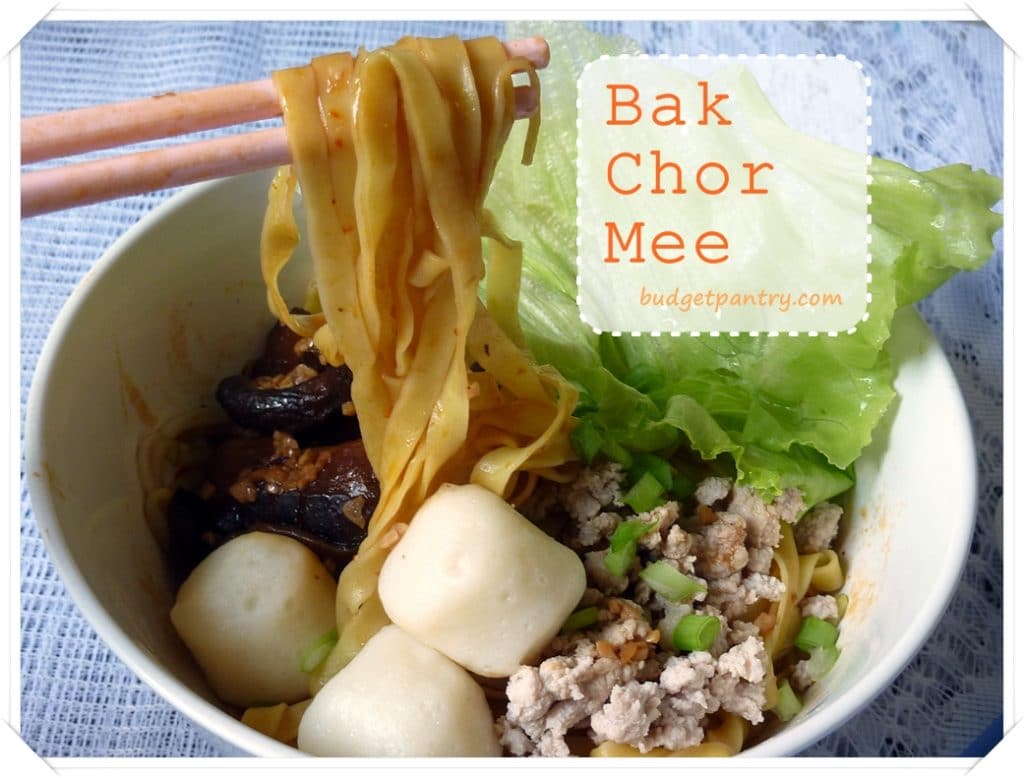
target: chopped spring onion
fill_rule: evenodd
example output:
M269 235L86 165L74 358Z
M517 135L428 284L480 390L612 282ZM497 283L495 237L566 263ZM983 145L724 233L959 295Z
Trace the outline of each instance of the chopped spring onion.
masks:
M337 628L332 628L309 644L302 652L300 658L300 670L304 673L312 673L323 662L333 649L338 640Z
M645 522L640 519L631 519L620 524L615 530L610 540L610 548L604 559L604 564L606 568L612 575L619 576L625 575L635 558L639 539L657 525L657 521Z
M776 716L783 722L787 722L793 718L803 707L801 702L789 684L788 680L783 680L778 687L777 702L773 709Z
M567 618L561 629L562 632L570 632L579 630L590 626L597 622L599 613L597 606L591 606L576 610Z
M812 616L804 617L794 642L797 647L810 653L814 648L834 647L837 641L839 633L836 626L822 619Z
M623 502L638 513L647 512L659 506L663 502L662 497L665 487L656 477L649 472L645 472L626 494L623 498Z
M672 644L678 651L706 651L712 646L720 630L721 624L717 617L699 614L689 614L682 617L672 631Z
M637 453L633 455L633 460L628 474L631 482L636 482L646 473L651 473L666 490L671 488L673 481L673 470L669 462L662 458L648 453Z
M640 573L640 577L656 592L666 599L676 603L693 598L698 592L707 592L707 587L695 579L682 573L664 560L659 560L649 565Z
M810 655L807 661L806 670L808 675L813 682L817 683L832 669L839 657L841 651L834 645L813 648L810 652Z
M603 440L601 434L591 422L583 420L571 434L571 439L583 462L588 465L592 463L595 457L601 449Z

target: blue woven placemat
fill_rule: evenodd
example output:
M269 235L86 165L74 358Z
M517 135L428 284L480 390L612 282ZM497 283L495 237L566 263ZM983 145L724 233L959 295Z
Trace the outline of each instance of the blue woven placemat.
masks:
M813 755L956 756L972 745L1002 710L1002 269L1002 251L981 271L958 277L919 306L953 365L970 410L979 457L980 485L977 525L965 573L949 611L919 656L869 708L806 752ZM640 40L650 53L842 53L863 63L872 80L874 152L921 169L962 161L998 174L1003 168L1002 44L985 25L957 22L606 22L594 25L603 32L624 32ZM472 36L503 33L498 23L394 22L339 23L69 22L40 24L24 39L21 50L23 116L264 77L273 69L304 62L317 53L386 44L406 34ZM48 559L32 515L23 480L21 528L22 678L22 737L42 756L216 756L220 753L193 725L148 689L106 648L73 605ZM22 416L35 364L50 325L77 282L117 236L172 192L160 192L28 220L22 226Z

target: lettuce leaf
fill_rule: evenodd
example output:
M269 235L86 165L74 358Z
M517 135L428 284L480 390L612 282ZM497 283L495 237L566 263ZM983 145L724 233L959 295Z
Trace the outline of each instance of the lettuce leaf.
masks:
M576 415L606 441L632 451L674 452L687 446L705 460L731 463L739 480L769 495L789 486L801 487L809 505L842 492L853 484L852 466L895 396L892 365L885 346L896 309L924 297L958 271L979 268L993 253L992 237L1003 218L989 209L1001 198L1001 180L961 164L919 173L895 162L875 159L870 166L872 279L869 318L852 333L835 337L703 336L670 337L597 335L580 320L576 299L576 81L586 63L604 54L640 53L639 45L629 39L601 36L580 25L557 23L512 24L507 37L542 34L551 45L551 64L543 74L542 131L532 166L523 168L510 153L498 165L487 204L501 219L504 229L525 244L520 314L523 332L536 359L555 366L582 391ZM508 144L513 149L523 140L518 126Z

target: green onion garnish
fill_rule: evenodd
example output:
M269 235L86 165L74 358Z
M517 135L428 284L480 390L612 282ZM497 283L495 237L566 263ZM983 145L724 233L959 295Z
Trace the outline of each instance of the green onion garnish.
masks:
M777 703L773 709L776 716L783 722L787 722L793 718L803 707L801 702L789 684L788 680L783 680L778 687Z
M667 460L649 453L635 453L633 457L633 461L628 474L632 483L638 481L645 473L649 473L657 479L665 489L671 489L673 478L672 468Z
M606 568L612 575L619 576L625 575L635 558L639 539L657 525L658 521L645 522L640 519L631 519L620 524L615 530L610 540L610 548L604 559L604 564Z
M663 502L661 498L665 488L659 480L649 472L645 472L623 498L623 502L638 513L647 512L659 506Z
M324 660L333 649L338 640L337 629L332 627L329 631L320 636L306 647L300 655L300 670L304 673L312 673Z
M721 624L718 618L713 616L697 614L689 614L681 618L673 630L672 637L672 645L679 651L706 651L712 646L720 630Z
M589 420L583 420L571 434L571 439L584 464L590 465L602 446L602 435Z
M673 602L681 602L692 598L699 592L707 592L706 586L695 579L682 573L664 560L659 560L647 566L640 574L641 579L648 583L652 589L663 597Z
M561 629L562 632L571 632L586 628L597 622L598 618L598 609L595 605L574 611L566 620Z
M834 647L837 641L839 633L838 628L830 623L814 616L809 616L804 618L794 642L797 647L810 653L813 649L825 647Z
M841 651L834 645L818 647L811 650L806 667L807 673L811 680L817 683L832 669L839 657Z

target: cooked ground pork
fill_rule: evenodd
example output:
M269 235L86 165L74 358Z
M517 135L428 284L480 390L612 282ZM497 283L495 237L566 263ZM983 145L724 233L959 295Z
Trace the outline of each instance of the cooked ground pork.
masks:
M786 589L785 584L778 578L760 573L754 573L743 579L743 586L745 590L744 601L747 605L751 605L759 600L778 601Z
M685 571L692 572L695 558L690 553L694 539L678 525L673 525L669 529L661 546L661 554L663 558L680 562L680 568Z
M506 715L498 721L499 738L506 747L520 749L516 755L569 756L570 752L565 737L569 730L587 719L602 708L615 686L630 681L635 669L614 659L578 655L553 657L542 662L539 667L522 666L509 680L506 690L508 701Z
M659 709L664 695L657 683L651 681L640 683L634 680L624 685L617 685L613 688L608 702L596 713L591 717L590 725L596 740L624 743L640 743L646 740L650 727L661 715Z
M579 607L597 606L597 622L581 630L557 635L542 652L537 666L523 666L508 680L506 713L496 723L505 751L516 755L569 756L568 735L629 745L644 753L656 748L682 749L702 743L711 715L724 710L755 724L763 722L769 679L773 678L764 641L775 621L768 607L785 596L785 584L771 573L774 553L781 539L782 522L794 522L807 510L801 494L791 488L766 504L753 489L735 486L730 479L714 477L701 481L691 502L670 501L650 511L634 515L621 502L625 476L621 467L614 465L582 471L573 483L560 488L557 500L565 512L563 541L580 552L589 583ZM637 541L636 557L624 576L613 576L604 565L610 539L621 522L635 519L655 525ZM707 651L679 653L671 637L680 619L694 612L719 619L719 632ZM653 562L664 562L704 587L684 602L670 601L639 574ZM839 518L819 505L794 527L805 544L830 543ZM800 613L831 619L839 617L835 597L811 595L800 602ZM806 681L806 668L799 662L791 672L795 688Z
M783 521L791 524L797 521L802 514L806 511L807 507L804 501L803 496L799 490L794 488L787 488L773 501L772 507Z
M766 505L756 492L748 487L736 487L732 493L732 498L728 507L728 512L739 516L745 521L750 545L759 548L773 548L778 545L780 538L779 514L770 505Z
M805 597L799 604L800 612L803 617L813 616L823 620L829 621L834 624L839 621L839 610L837 601L835 597L831 595L814 595L816 596Z
M751 636L718 658L715 675L711 683L711 689L723 709L740 716L755 724L762 722L766 697L766 679L768 675L768 659L762 638Z
M795 526L794 537L798 551L802 554L816 553L827 550L834 540L838 532L839 523L842 516L842 508L837 505L825 502L818 505L811 509Z
M596 545L605 540L609 539L622 520L621 516L615 513L602 511L589 518L577 518L577 538L579 547L588 547Z
M698 575L710 579L723 578L743 569L747 564L749 556L745 543L747 534L747 522L736 513L724 512L717 515L717 519L699 530L695 568Z
M659 747L676 750L700 744L705 734L701 723L707 715L717 711L721 704L710 692L709 684L716 671L715 659L708 652L696 652L686 656L672 656L666 663L657 683L632 681L614 688L608 703L591 718L591 737L596 742L609 741L634 745L642 754Z
M748 548L748 561L746 571L753 573L769 573L774 553L774 549L770 547L766 548Z
M790 681L793 688L798 691L803 691L809 688L814 682L809 670L809 660L803 659L796 663L790 676Z
M628 576L617 576L608 571L604 563L606 550L597 550L585 553L583 559L584 565L589 581L597 588L609 594L620 594L628 588L630 582Z
M780 579L761 573L754 573L742 578L741 573L737 572L727 577L709 580L706 603L720 609L730 620L742 617L752 605L761 600L772 602L779 600L785 591L785 586Z
M733 622L728 633L728 639L731 645L737 645L752 637L758 637L760 633L760 629L758 625L752 622L738 621Z
M611 463L598 468L589 468L582 470L573 482L565 489L560 492L561 501L571 518L577 522L589 522L607 506L621 505L622 485L625 475L621 466L617 464Z
M640 545L652 551L657 551L664 541L667 533L678 521L680 514L680 507L678 502L670 501L650 511L642 513L636 517L648 524L657 522L653 529L640 539Z
M726 478L716 477L710 477L703 480L696 488L695 495L698 504L704 505L712 507L718 502L725 499L731 490L732 484L730 480Z
M747 682L756 683L762 681L766 677L767 661L763 642L758 636L750 636L718 658L717 667L717 672L735 676Z

